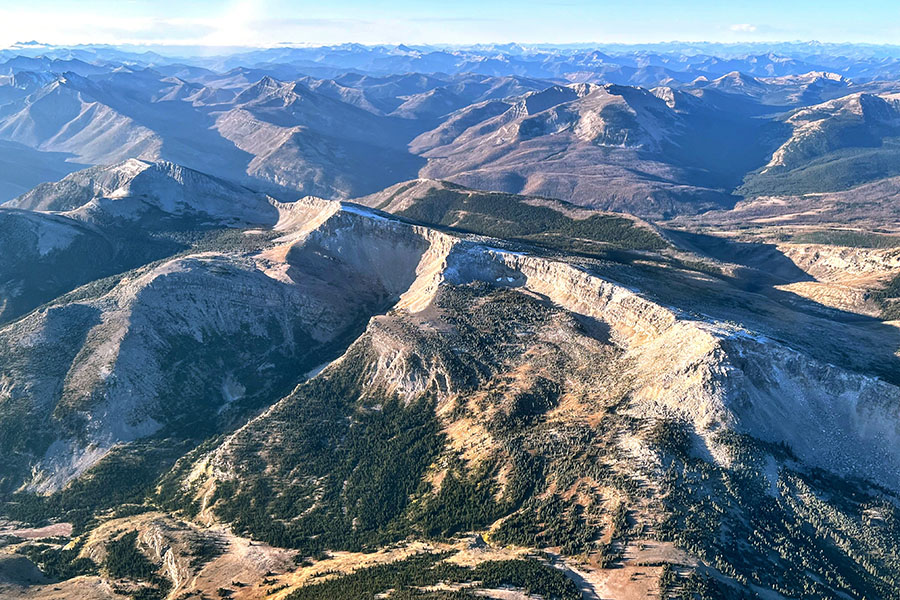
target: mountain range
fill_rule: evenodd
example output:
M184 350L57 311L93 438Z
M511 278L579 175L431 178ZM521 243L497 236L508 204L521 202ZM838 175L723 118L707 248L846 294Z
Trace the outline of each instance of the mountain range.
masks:
M748 197L841 191L898 174L891 160L894 82L880 78L851 79L840 73L796 67L796 59L767 59L785 68L759 70L757 57L732 58L689 76L672 77L668 67L682 69L703 60L630 56L629 61L657 69L629 79L609 76L605 54L556 53L558 59L579 62L577 71L520 72L516 68L428 70L398 74L366 71L364 62L383 51L388 56L421 56L419 51L353 48L319 50L318 61L333 61L344 70L329 77L302 73L303 53L268 51L224 72L184 63L88 62L72 57L9 58L0 67L0 161L10 166L0 178L0 189L7 201L37 184L93 164L110 164L131 158L166 160L250 186L287 201L299 193L347 199L368 194L415 177L444 179L482 189L549 196L599 208L664 219L732 206ZM449 54L458 57L487 52L468 50ZM420 68L413 63L393 70Z
M188 57L99 46L67 48L25 43L0 54L0 596L5 598L466 599L670 599L897 598L900 587L900 161L900 107L895 49L792 44L772 48L543 46L276 48L222 56Z

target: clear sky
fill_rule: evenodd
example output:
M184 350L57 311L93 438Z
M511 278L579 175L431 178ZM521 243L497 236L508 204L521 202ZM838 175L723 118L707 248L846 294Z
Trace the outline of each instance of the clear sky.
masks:
M565 43L570 42L639 43L680 40L726 42L816 40L827 42L900 43L900 0L681 0L547 0L539 3L525 0L404 0L382 1L342 0L71 0L0 0L0 47L32 39L53 44L102 43L177 44L228 46L271 46L281 43L329 44L353 41L363 43L438 43L469 44L483 42Z

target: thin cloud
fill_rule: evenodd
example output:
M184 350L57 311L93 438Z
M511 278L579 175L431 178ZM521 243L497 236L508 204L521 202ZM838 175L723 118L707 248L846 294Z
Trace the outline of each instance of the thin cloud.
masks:
M745 23L743 24L734 24L729 27L730 31L745 33L752 33L757 31L757 26L750 24Z
M355 18L267 18L265 19L256 19L251 23L254 28L264 29L276 26L281 27L337 27L351 25L370 25L375 22L371 20Z
M498 22L502 19L495 18L473 17L417 17L406 19L410 22L417 23L479 23L477 22L486 23Z

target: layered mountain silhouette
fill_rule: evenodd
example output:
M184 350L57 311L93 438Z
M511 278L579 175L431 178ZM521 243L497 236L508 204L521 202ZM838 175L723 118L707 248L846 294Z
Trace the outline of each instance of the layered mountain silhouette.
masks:
M537 78L516 73L417 73L384 75L346 72L328 78L287 72L266 63L225 73L185 65L121 66L111 64L62 71L69 63L54 58L7 62L8 75L0 78L0 157L15 165L18 149L31 154L25 171L10 167L2 182L8 199L34 185L90 164L109 164L130 158L170 161L256 187L284 200L297 193L341 199L364 195L414 177L442 178L483 189L550 196L584 205L655 217L694 213L731 205L748 196L842 190L895 174L889 160L876 151L884 137L890 149L891 125L876 120L874 104L891 95L888 81L855 81L828 71L800 72L797 68L733 71L714 77L712 67L690 78L648 77L637 82L641 87L610 83L602 69L586 77L556 73ZM774 176L788 167L781 163L789 153L794 159L818 162L787 177ZM860 117L873 123L854 126L851 105L859 101L873 105ZM809 136L828 110L836 113L820 134ZM842 164L830 165L830 160L810 153L840 151ZM607 63L600 56L578 65L580 70ZM737 59L719 68L743 66ZM813 150L796 151L801 142Z
M236 55L178 59L105 47L54 48L27 44L0 54L0 500L0 596L15 598L266 598L316 599L629 598L896 598L900 583L900 216L895 148L900 129L894 60L871 48L786 45L764 52L716 47L375 47L275 48Z

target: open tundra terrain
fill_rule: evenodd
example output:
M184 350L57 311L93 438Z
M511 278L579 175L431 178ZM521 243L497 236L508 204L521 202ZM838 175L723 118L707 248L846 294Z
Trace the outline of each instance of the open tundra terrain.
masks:
M900 62L889 57L836 58L821 47L785 46L784 53L716 55L699 52L506 47L451 49L346 46L177 59L100 47L0 50L0 597L14 599L459 599L900 599Z

